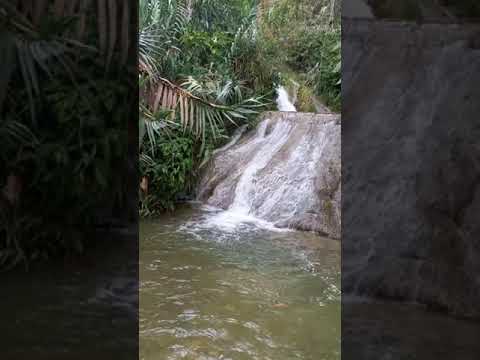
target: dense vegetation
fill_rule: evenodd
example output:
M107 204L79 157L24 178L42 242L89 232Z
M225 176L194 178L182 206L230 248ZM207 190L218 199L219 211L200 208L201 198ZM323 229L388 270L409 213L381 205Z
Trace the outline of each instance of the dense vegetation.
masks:
M90 234L106 216L118 218L128 210L128 190L135 186L135 162L128 163L128 125L136 116L137 93L132 91L136 86L136 47L131 45L137 31L134 7L125 2L123 6L107 7L104 1L80 2L1 0L0 5L0 53L2 68L0 83L0 141L2 145L0 171L0 266L10 267L20 262L27 264L32 259L50 257L55 254L67 254L73 251L82 251ZM132 155L137 151L135 135Z
M180 196L185 196L191 189L199 163L206 158L214 147L226 139L232 130L238 125L252 120L253 116L268 104L266 98L272 96L273 83L272 75L255 69L252 65L256 56L255 0L242 0L228 2L207 0L187 1L141 0L140 5L140 63L141 71L140 84L141 96L140 117L140 166L142 178L141 215L148 215L160 210L171 209Z
M340 1L288 0L267 1L245 0L140 0L140 134L140 170L142 178L140 196L140 214L146 216L173 208L176 202L191 195L200 166L207 160L212 150L226 141L238 125L254 123L258 113L273 106L277 83L286 83L290 77L301 83L300 97L305 93L309 97L316 95L335 110L340 108Z
M268 61L288 77L300 84L298 108L304 111L315 111L308 102L312 95L317 95L325 105L336 111L340 111L341 98L340 94L341 84L341 28L340 24L341 0L301 0L297 1L285 0L272 1L272 5L262 17L262 32L264 39L264 44L270 54Z

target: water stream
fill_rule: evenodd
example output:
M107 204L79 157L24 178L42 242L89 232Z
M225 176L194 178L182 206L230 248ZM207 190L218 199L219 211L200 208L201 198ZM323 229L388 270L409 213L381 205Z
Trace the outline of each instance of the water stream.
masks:
M297 111L295 107L292 103L289 98L289 95L287 91L283 86L279 86L277 89L277 103L278 111L291 112L295 112Z
M192 205L160 219L142 222L140 228L141 245L140 252L140 359L190 359L194 360L219 359L245 360L340 359L340 243L311 233L279 230L258 219L253 218L231 227L224 221L218 221L218 217L229 212Z

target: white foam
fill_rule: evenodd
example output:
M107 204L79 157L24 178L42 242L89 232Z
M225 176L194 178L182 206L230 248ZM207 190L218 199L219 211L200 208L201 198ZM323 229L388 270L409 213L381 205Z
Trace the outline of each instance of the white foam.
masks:
M279 86L277 89L277 106L279 111L290 112L295 112L297 111L295 107L291 102L289 98L288 92L286 90L283 86Z
M201 218L197 218L179 227L179 231L188 233L195 236L197 239L201 239L204 232L217 232L222 235L219 240L224 237L229 238L241 237L241 234L253 231L264 230L274 232L290 232L295 230L286 228L278 228L272 223L241 212L229 210L224 210L213 207L209 205L206 205L201 207L204 212Z
M203 225L210 228L216 228L228 232L236 232L240 230L257 229L269 230L270 231L279 232L292 231L289 229L278 228L272 223L238 211L226 210L210 216L205 217Z
M260 134L259 139L264 143L255 156L249 163L241 177L235 189L235 196L232 204L229 209L232 213L236 214L240 217L250 215L252 196L255 192L256 187L255 180L257 173L265 167L285 143L288 139L289 134L292 126L287 122L281 121L275 122L272 132L264 139L266 128L269 124L268 120L261 124L259 130Z

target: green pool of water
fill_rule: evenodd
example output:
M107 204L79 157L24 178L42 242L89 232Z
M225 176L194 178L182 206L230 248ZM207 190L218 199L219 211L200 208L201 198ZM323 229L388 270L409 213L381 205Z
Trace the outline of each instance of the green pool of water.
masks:
M197 360L210 359L255 360L309 359L313 360L340 359L340 243L310 233L277 231L252 224L243 224L225 229L217 222L210 220L217 214L187 207L173 215L140 223L140 359L188 359Z

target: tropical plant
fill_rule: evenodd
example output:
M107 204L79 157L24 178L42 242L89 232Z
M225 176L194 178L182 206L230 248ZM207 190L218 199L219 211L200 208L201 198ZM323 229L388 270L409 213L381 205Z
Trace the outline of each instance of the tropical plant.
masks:
M182 126L204 141L206 136L206 128L208 127L215 138L220 133L220 129L225 126L225 121L229 121L236 126L241 122L247 120L249 115L257 114L259 109L265 106L260 97L243 99L240 85L232 86L232 82L228 81L224 84L213 80L209 87L205 87L190 76L181 86L174 84L167 79L159 78L159 80L148 93L150 99L149 106L155 112L160 109L171 110L170 116L173 121L177 113ZM232 90L235 96L231 94Z
M140 167L142 175L148 180L147 186L141 195L140 214L144 216L148 216L156 214L160 210L173 210L174 205L179 195L184 194L189 191L193 183L193 176L192 176L195 158L195 143L193 138L188 135L180 132L177 136L158 138L155 143L149 144L149 150L140 154Z
M136 30L131 3L127 1L54 1L0 0L0 55L4 72L0 80L0 138L2 149L0 212L0 263L9 266L43 256L82 250L89 232L94 230L100 218L99 209L113 214L116 208L123 208L126 201L127 176L118 176L126 173L127 125L136 114L130 110L136 105L136 97L131 91L131 79L136 69L132 43Z
M210 93L201 92L199 87L185 87L186 83L191 85L195 81L193 76L188 76L185 83L180 70L168 80L163 74L169 63L183 57L189 60L192 56L198 58L198 54L192 53L197 46L193 45L199 42L199 38L191 38L205 33L193 32L187 32L187 26L190 21L186 4L181 1L166 2L157 0L140 0L140 70L144 72L146 79L141 79L141 95L144 99L142 111L149 110L151 114L156 112L160 109L171 111L171 120L175 119L178 112L180 122L184 128L192 132L204 142L208 126L214 137L218 134L226 121L236 124L246 119L250 115L256 113L258 108L264 106L260 98L237 98L238 102L217 101L221 98L212 98ZM228 49L237 49L233 36L228 42L218 44L219 35L210 34L209 38L215 39L208 46L202 45L202 49L215 47ZM152 116L142 115L143 123ZM166 123L155 126L159 129L167 127ZM200 3L204 4L208 2L194 2L197 10ZM187 47L189 51L182 51L182 44ZM206 9L202 9L201 16L205 15ZM229 7L222 6L223 11L227 11ZM246 25L240 24L241 29Z
M4 73L0 85L0 110L5 99L6 91L17 66L19 66L27 93L31 112L35 117L35 108L33 98L39 95L39 71L50 75L54 66L64 67L66 71L73 75L75 64L74 60L79 53L74 50L94 51L100 54L107 68L111 65L115 51L119 52L118 61L114 62L119 66L124 66L127 62L129 54L132 50L131 42L132 22L131 15L132 6L126 1L110 1L98 0L94 2L86 1L72 1L68 2L48 0L39 1L23 0L0 0L0 13L1 39L0 43ZM97 20L96 28L89 26L88 21L92 13ZM96 38L92 42L92 34L98 34Z
M194 176L195 168L209 153L209 149L222 141L233 128L252 119L267 103L263 95L255 95L253 90L238 71L240 57L252 52L245 49L254 47L253 25L255 21L254 1L238 0L229 3L213 0L182 1L140 0L140 102L139 115L142 184L148 183L149 193L143 192L141 206L143 215L155 212L151 207L171 208L167 199L175 199L181 188L188 188L185 182L172 178L161 178L157 170L165 160L165 149L187 138L192 142L193 154L188 158L193 166L187 168L189 180ZM173 163L183 164L183 156L174 157ZM163 189L151 185L156 183L163 183ZM175 181L179 184L168 184Z
M179 51L177 44L178 39L185 29L188 19L188 11L185 5L182 1L145 0L139 0L139 46L138 44L140 70L147 73L151 77L155 78L160 72L164 72L166 63L171 59L172 55Z

